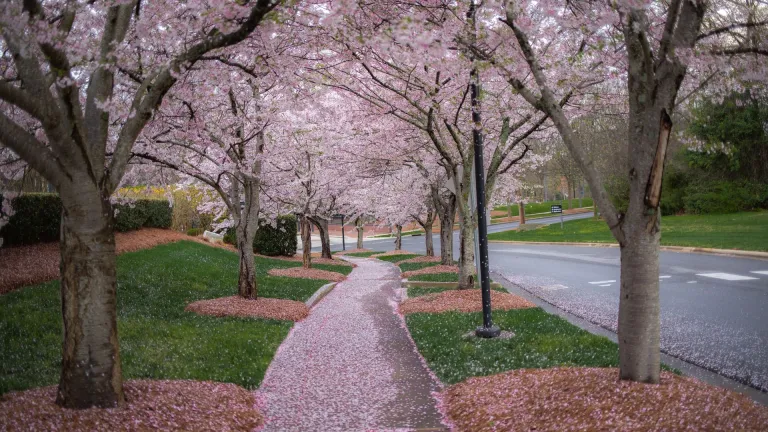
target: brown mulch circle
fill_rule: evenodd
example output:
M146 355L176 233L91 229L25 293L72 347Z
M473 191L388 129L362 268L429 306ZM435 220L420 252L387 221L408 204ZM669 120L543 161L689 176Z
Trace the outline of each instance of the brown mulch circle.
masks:
M481 289L466 289L464 290L450 290L406 299L399 305L399 309L402 314L422 313L438 313L451 311L466 312L476 312L482 310ZM511 294L491 290L491 302L493 310L505 310L531 308L536 305L521 297Z
M188 304L185 310L199 314L220 317L232 316L297 321L304 319L309 315L309 309L305 303L292 300L268 298L246 299L239 296L232 296L198 301Z
M618 370L614 368L554 368L550 369L522 369L485 377L474 377L447 389L443 395L448 415L459 431L654 431L658 430L723 431L768 431L768 408L760 405L743 395L706 384L695 379L662 372L660 385L646 384L618 380Z
M63 409L55 404L57 385L4 394L0 400L0 430L27 431L173 431L189 430L202 431L251 431L263 424L263 417L256 407L257 401L255 394L234 384L186 380L132 380L124 382L124 390L127 403L124 408L108 409L93 408L84 410Z
M441 262L441 257L437 256L418 256L420 257L416 257L408 259L398 262L398 264L409 263L413 263L436 262Z
M315 279L320 280L326 280L334 282L340 282L346 279L346 276L341 273L318 269L298 267L292 267L294 268L274 269L269 269L268 274L272 276L281 276L295 278Z
M312 264L324 264L344 266L356 267L356 264L351 263L347 261L340 259L333 259L323 258L319 256L315 258L314 253L311 260ZM281 260L285 261L296 262L302 262L303 260L301 255L296 255L292 257L284 256L272 256L256 255L264 258Z
M358 249L352 249L336 252L333 254L340 256L352 253L372 252L372 250L364 248L360 248Z
M407 278L412 276L429 274L450 273L458 273L458 266L440 264L440 265L433 266L411 271L407 271L401 274L402 277Z
M58 279L60 275L60 251L58 242L0 248L0 295L19 288ZM197 240L185 234L174 231L154 228L146 228L136 231L121 233L115 233L116 249L118 254L150 248L162 244L183 240Z

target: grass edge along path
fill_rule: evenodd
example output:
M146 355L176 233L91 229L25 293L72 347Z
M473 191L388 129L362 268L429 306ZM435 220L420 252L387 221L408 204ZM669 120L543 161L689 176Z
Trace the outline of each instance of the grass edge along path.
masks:
M249 389L257 388L277 349L287 335L293 324L289 321L229 317L225 318L200 316L183 310L192 301L236 295L238 258L235 252L190 241L181 241L118 256L118 331L124 379L179 379L208 380L233 383ZM10 391L55 384L60 372L61 328L59 282L53 281L20 289L0 296L0 395ZM300 267L302 263L256 257L258 289L259 296L304 301L328 281L267 276L269 268Z
M661 245L668 246L696 247L722 249L757 251L768 251L768 211L743 212L731 214L666 216L662 217L661 230ZM535 230L525 231L512 230L489 234L488 240L515 241L597 243L616 243L604 221L593 219L580 219L565 222L562 230L558 222Z

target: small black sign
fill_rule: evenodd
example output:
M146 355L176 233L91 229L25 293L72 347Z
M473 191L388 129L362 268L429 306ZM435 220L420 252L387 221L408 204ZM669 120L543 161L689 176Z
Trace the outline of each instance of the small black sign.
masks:
M551 213L562 213L562 206L560 205L551 205Z

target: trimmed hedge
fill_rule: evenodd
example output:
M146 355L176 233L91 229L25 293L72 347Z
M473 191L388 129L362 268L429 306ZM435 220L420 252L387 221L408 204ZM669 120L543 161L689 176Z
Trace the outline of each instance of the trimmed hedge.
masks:
M12 206L15 213L10 218L8 224L0 230L0 235L4 240L4 245L23 245L44 242L58 241L60 236L60 222L62 206L59 196L55 194L34 194L22 194L12 200ZM172 210L167 201L159 200L141 199L135 201L132 205L120 204L114 206L117 214L115 218L115 230L122 232L138 229L142 227L170 228L172 219Z
M278 216L276 226L265 224L261 225L257 231L254 240L254 252L268 256L292 256L296 254L297 250L297 236L298 234L296 217L292 215L285 215L283 216Z
M686 190L686 195L684 199L685 211L690 214L703 214L732 213L768 207L768 185L743 182L733 182L722 181L718 182L703 182L690 185Z
M296 254L297 248L297 237L298 233L296 216L290 215L277 216L276 227L262 220L255 236L253 245L255 253L268 256L292 256ZM236 244L236 229L233 227L227 230L224 236L224 242L232 245Z

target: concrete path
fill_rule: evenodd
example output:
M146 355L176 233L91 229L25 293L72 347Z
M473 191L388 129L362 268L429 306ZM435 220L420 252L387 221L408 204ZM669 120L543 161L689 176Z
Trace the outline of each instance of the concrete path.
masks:
M400 318L393 310L395 291L400 285L400 276L396 266L376 260L349 258L359 266L314 308L308 318L296 324L278 351L259 390L266 419L265 431L325 431L444 430L432 392L439 391L439 385L424 366Z

